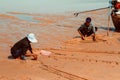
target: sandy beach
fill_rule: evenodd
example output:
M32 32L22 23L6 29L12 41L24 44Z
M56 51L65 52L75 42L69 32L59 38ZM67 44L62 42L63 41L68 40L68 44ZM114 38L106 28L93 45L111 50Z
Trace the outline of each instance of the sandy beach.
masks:
M107 36L108 20L108 10L106 9L100 9L102 10L98 10L81 13L76 17L73 12L68 12L68 13L52 15L53 14L37 14L27 13L15 12L11 12L4 14L0 14L0 28L1 26L0 33L0 65L0 80L120 80L120 36L119 38L120 33L114 32L114 27L111 20L110 25L110 29L109 36ZM11 58L10 49L13 44L24 37L29 33L31 33L31 32L35 34L38 40L38 44L32 44L32 46L34 53L38 54L38 60L31 60L31 57L26 60L16 60ZM85 20L88 16L92 18L92 23L96 26L98 27L98 32L96 33L96 37L97 41L93 42L91 38L89 37L84 41L81 40L80 36L77 31L77 30L80 26ZM51 56L47 56L40 54L40 50L44 50L52 52ZM17 15L28 16L32 19L31 20L27 20L21 19ZM30 53L29 51L26 53Z

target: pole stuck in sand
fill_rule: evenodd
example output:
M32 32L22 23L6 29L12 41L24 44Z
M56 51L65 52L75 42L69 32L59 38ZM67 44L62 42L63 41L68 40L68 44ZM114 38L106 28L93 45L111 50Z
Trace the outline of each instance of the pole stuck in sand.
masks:
M112 3L111 5L112 0L109 0L108 13L108 25L107 36L109 36L110 30L109 31L110 27L110 19L111 13Z

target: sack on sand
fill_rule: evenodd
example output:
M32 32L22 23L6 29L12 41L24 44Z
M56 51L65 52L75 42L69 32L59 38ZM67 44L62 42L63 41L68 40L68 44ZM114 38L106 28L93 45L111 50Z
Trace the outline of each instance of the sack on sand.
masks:
M40 52L42 55L49 56L52 52L44 50L41 50Z

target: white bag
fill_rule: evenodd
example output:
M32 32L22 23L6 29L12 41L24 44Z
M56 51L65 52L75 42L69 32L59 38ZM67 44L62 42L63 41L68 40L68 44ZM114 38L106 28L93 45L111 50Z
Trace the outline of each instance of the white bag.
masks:
M43 55L48 56L53 52L42 50L40 51L40 53Z

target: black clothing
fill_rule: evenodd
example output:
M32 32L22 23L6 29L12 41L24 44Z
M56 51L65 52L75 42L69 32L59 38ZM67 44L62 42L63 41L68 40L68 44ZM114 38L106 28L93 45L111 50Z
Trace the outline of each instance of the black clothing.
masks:
M30 50L31 54L32 52L33 54L30 42L26 36L25 38L24 38L16 43L11 49L11 53L14 58L20 57L26 54L27 50Z
M90 32L83 31L85 30L81 30L79 31L83 34L84 38L85 36L89 36L94 33L92 29Z
M89 36L94 33L95 33L95 28L91 23L88 27L84 24L86 23L82 24L78 29L78 31L80 31L85 38L85 36Z

